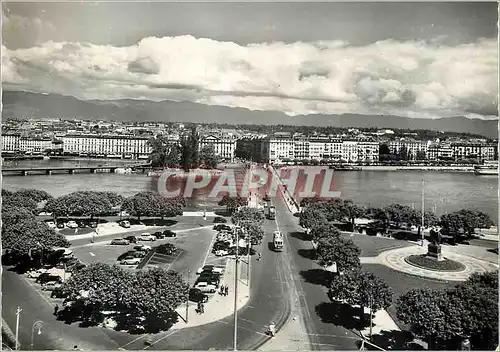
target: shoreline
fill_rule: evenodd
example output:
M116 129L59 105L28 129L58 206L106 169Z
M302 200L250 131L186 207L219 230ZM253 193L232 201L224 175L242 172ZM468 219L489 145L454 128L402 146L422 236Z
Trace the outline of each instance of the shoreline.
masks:
M378 166L372 165L374 166L360 166L361 171L427 171L448 172L474 172L474 166Z

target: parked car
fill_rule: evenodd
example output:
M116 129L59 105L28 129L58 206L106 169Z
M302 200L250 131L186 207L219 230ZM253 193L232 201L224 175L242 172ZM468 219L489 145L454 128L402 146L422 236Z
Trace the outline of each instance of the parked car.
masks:
M175 237L177 236L176 233L171 230L167 229L168 230L163 231L163 235L166 237Z
M46 224L49 228L54 229L57 227L55 223L53 221L50 221L46 222Z
M156 250L158 253L163 254L171 255L177 252L177 248L171 243L167 243L157 247Z
M127 240L131 243L137 243L138 241L137 242L137 237L135 236L128 236L123 238Z
M27 275L30 278L38 278L41 274L46 273L50 270L48 269L43 269L43 268L41 269L33 270L28 272Z
M227 219L218 216L214 218L213 222L214 224L219 223L227 223Z
M217 277L209 274L204 274L206 275L200 275L196 281L195 284L201 283L204 282L214 286L217 288L220 284L220 278Z
M141 261L143 259L139 258L136 258L132 256L129 256L124 259L120 261L120 265L138 265Z
M114 239L111 241L111 245L129 245L130 243L130 241L126 239L122 238L117 238L119 239Z
M120 213L119 211L119 216L124 217L129 217L130 215L129 213L125 211L121 211Z
M125 228L130 228L130 226L131 226L129 221L125 220L122 221L121 222L120 220L119 225Z
M36 280L36 282L42 284L52 281L57 281L62 283L62 279L60 276L49 274L51 273L46 272L41 274L40 274Z
M229 254L228 250L224 250L220 249L222 250L217 250L215 253L216 256L225 256Z
M206 282L200 282L196 284L194 288L198 289L201 293L215 293L217 288L215 287L217 286L209 284Z
M80 228L84 228L88 226L84 221L79 221L78 223L78 227Z
M44 283L42 286L42 290L49 291L53 291L62 287L62 285L60 282L56 281L51 281Z
M139 251L148 251L152 249L152 247L147 245L141 244L134 246L134 250Z
M158 232L160 231L153 233L153 236L157 237L155 238L158 239L163 239L165 237L162 232Z
M89 227L93 228L97 228L98 225L97 222L90 222Z
M208 302L208 296L199 289L197 288L191 288L189 291L189 300L193 302L201 302L205 303Z
M146 256L146 252L144 251L136 251L131 255L135 258L144 258Z
M156 237L152 235L149 233L142 233L139 237L138 239L141 241L156 241Z
M57 222L57 228L62 229L66 228L65 227L65 226L64 222Z
M66 223L66 227L71 228L78 228L78 223L77 225L76 221L69 221Z
M200 274L205 271L210 271L221 274L223 273L223 269L219 267L217 267L213 265L206 265L198 269L197 274Z
M217 231L224 231L222 230L228 231L232 231L232 229L229 225L223 224L216 224L218 225L214 225L213 229Z
M66 297L63 292L62 287L62 286L58 287L57 287L52 290L50 297L53 298L66 298Z

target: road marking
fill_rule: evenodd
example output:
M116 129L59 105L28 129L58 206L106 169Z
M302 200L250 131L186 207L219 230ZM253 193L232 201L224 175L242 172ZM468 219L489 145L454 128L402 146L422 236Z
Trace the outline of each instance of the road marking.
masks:
M181 253L179 252L177 256L175 258L168 266L166 269L167 270L169 270L171 267L176 261L177 260Z
M144 350L148 349L162 340L180 331L182 329L177 329L179 330L173 330L172 332L168 333L164 336L152 343L148 346L144 347L143 350Z
M49 301L49 299L43 294L39 288L35 286L32 282L23 275L22 276L22 277L34 290L51 308L54 307L53 303Z
M96 256L93 252L89 252L90 255L94 257Z
M146 334L144 334L140 336L125 344L119 347L120 348L118 349L123 348L143 338L148 335Z
M210 240L210 242L206 255L204 259L202 267L205 266L206 262L208 258L208 257L211 253L212 248L217 236L216 235L214 232L211 242Z

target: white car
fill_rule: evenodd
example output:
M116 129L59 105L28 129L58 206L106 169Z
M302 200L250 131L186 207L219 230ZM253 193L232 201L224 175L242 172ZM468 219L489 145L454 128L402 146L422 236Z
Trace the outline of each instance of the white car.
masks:
M215 253L216 256L225 256L229 254L230 253L226 250L217 250Z
M141 244L137 244L139 245L134 246L134 250L139 251L148 251L152 249L152 247L148 245Z
M57 227L56 225L53 221L49 221L47 222L46 223L46 224L49 228L54 229L58 228Z
M143 241L156 241L156 237L149 233L143 233L139 236L138 240Z
M200 290L201 292L206 293L215 293L216 291L216 286L211 284L209 284L206 282L199 282L199 283L195 285L195 288Z
M137 265L141 262L142 258L126 258L119 263L122 265Z
M71 228L78 228L78 224L74 221L69 221L66 223L66 227Z
M53 291L60 288L62 285L62 284L56 281L50 281L42 285L42 290L47 291Z
M201 274L204 271L211 271L218 274L222 274L223 272L223 268L217 267L213 265L206 265L198 269L197 274Z
M49 272L51 270L47 269L45 269L41 268L43 269L33 270L28 272L27 275L30 278L37 278L43 273Z

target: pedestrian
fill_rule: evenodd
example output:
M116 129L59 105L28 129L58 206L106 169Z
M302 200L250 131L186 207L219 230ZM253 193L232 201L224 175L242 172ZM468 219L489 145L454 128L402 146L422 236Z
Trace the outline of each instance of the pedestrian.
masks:
M201 304L203 303L199 302L198 301L197 308L197 313L200 314L201 314Z
M229 289L227 285L225 287L225 294L227 297Z
M201 312L202 315L204 312L204 304L202 301L200 306Z
M220 295L224 295L224 285L221 285L220 288L220 293L219 291Z
M75 344L73 348L75 351L78 350L78 346L76 345Z
M57 316L59 311L59 307L57 303L54 308L54 315Z
M271 322L269 326L269 334L272 336L270 337L274 337L276 332L276 328L274 322Z
M256 260L260 261L262 257L261 253L258 254L258 259Z

